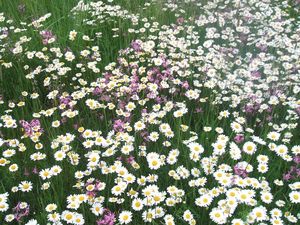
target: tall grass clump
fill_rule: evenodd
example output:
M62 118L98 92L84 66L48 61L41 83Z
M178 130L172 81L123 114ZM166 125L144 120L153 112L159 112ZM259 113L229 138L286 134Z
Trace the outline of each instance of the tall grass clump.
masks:
M299 1L259 0L177 0L60 0L0 0L0 225L75 225L166 224L212 225L217 224L235 225L300 224L300 218L300 33Z

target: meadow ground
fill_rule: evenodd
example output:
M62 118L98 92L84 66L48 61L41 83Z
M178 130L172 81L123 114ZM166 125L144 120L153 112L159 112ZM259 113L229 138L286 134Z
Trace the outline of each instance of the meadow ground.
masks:
M161 224L196 224L203 225L226 224L231 225L300 224L300 10L300 0L132 0L0 0L0 225L53 225L72 224L76 225Z

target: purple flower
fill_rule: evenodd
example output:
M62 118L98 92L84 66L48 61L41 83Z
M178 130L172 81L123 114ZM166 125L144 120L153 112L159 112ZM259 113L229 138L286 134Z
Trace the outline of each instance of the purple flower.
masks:
M270 120L271 122L273 118L272 115L268 115L266 118L266 120L270 122Z
M158 97L155 98L156 103L160 104L164 101L163 100L162 98L158 96Z
M120 156L116 158L118 159L116 160L122 161L123 160L122 156Z
M295 155L297 156L294 156L293 160L297 165L300 164L300 155Z
M94 186L94 189L91 191L87 191L86 194L87 195L93 198L96 196L97 192L98 191L103 190L103 183L102 183L98 180L97 180L93 182L88 182L84 185L87 186L91 184L95 185Z
M288 181L292 179L292 177L290 173L287 173L283 175L283 180Z
M200 107L199 107L195 109L196 113L202 113L203 111L204 110Z
M296 169L296 176L299 177L300 177L300 169L298 169L300 168Z
M265 52L268 48L268 46L266 45L261 44L257 46L261 51Z
M124 101L119 101L118 106L120 109L124 109L126 105L126 102Z
M142 50L141 46L137 41L133 41L131 44L131 46L134 50L138 52Z
M296 164L291 166L287 173L283 174L283 180L287 181L295 179L300 177L300 168L297 167L300 165L300 156L299 154L295 156L294 155L293 162Z
M149 92L147 95L147 97L151 99L155 99L157 96L158 95L154 92Z
M251 72L251 75L256 78L260 78L261 77L261 73L258 71L255 71Z
M68 97L60 97L60 104L64 104L68 106L71 101L72 101L72 97L70 96L66 96Z
M21 202L18 202L18 203L13 209L15 219L19 222L20 222L22 218L28 215L29 215L30 209L29 205L28 205L24 208L21 207Z
M111 97L108 95L102 95L100 98L101 101L105 101L106 102L110 101Z
M131 164L135 162L135 157L133 156L129 156L127 159L127 163Z
M143 109L141 110L142 114L143 114L147 113L147 109Z
M105 209L104 211L104 215L102 219L97 221L97 225L114 225L115 219L115 214L108 209Z
M24 120L20 120L20 123L23 128L25 132L25 135L30 136L31 136L36 132L43 132L43 128L42 130L40 122L38 119L34 119L29 122L28 122Z
M247 173L246 169L241 168L237 165L234 166L234 171L235 175L242 176L240 177L244 178L248 176L248 171Z
M267 112L271 113L273 111L272 107L268 107Z
M9 33L9 31L7 30L3 30L2 33L4 35L8 35Z
M182 84L182 86L184 89L188 89L189 87L189 85L187 81L184 81Z
M94 96L95 95L98 95L102 93L103 91L103 89L98 87L96 87L93 91Z
M182 17L179 17L179 19L178 17L176 21L178 24L182 24L184 22L184 18Z
M250 100L255 101L247 104L246 104L244 108L247 113L254 113L260 109L260 104L256 102L254 102L256 101L258 97L255 95L251 95L249 96Z
M124 128L125 124L122 120L118 119L119 120L115 120L114 123L113 128L116 132L120 132L124 131Z
M87 190L86 195L93 198L96 196L96 192L94 191L88 191Z
M149 136L148 138L149 134L148 131L143 131L142 130L141 135L144 141L148 142L149 140L150 142Z
M60 123L66 123L67 121L67 117L62 117L60 121L62 122Z
M32 173L37 174L38 174L39 171L38 170L36 166L32 169Z
M53 31L48 30L44 30L40 32L40 34L43 40L42 41L43 44L46 45L48 44L50 39L54 38L55 40L56 36L51 32Z
M246 105L245 108L245 112L248 113L253 113L254 111L254 109L252 105Z
M234 141L237 143L240 143L244 141L244 136L240 134L239 134L234 137Z

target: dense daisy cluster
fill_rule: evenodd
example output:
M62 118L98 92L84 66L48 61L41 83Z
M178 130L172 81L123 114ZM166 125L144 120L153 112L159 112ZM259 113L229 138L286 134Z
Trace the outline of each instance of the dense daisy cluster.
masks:
M50 13L29 22L11 21L4 13L0 13L0 80L13 73L24 74L17 86L21 90L7 90L2 93L0 101L0 220L5 224L43 225L82 224L106 225L123 224L230 224L235 225L258 224L300 224L300 137L299 133L300 97L300 21L287 13L288 2L267 0L202 1L145 1L138 12L132 12L116 0L90 2L80 1L70 12L70 17L79 20L87 33L70 28L66 38L67 46L59 45L60 36L49 29L47 22L51 17ZM100 43L104 35L109 35L113 38L130 38L128 46L119 50L116 60L103 65L104 49ZM168 25L142 15L158 4L163 12L174 14L174 21ZM99 26L112 26L106 34ZM186 16L193 10L193 16Z

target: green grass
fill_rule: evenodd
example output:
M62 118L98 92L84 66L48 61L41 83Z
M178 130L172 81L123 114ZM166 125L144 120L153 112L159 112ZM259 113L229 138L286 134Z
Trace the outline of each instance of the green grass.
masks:
M53 159L54 150L50 148L51 141L59 135L69 132L76 134L76 139L72 144L72 151L77 153L83 158L87 151L82 147L83 140L75 129L74 124L93 130L100 130L106 135L111 129L114 120L117 116L114 111L106 109L95 111L89 110L82 99L75 107L80 110L80 116L67 120L59 129L51 127L52 120L60 120L61 116L58 110L50 118L46 117L41 118L45 134L40 138L44 146L40 151L50 156L45 160L36 163L29 160L31 154L37 151L33 142L28 139L21 140L27 147L26 153L18 152L12 161L20 166L20 170L12 176L6 167L0 169L0 194L4 192L11 192L11 188L21 180L30 180L34 185L34 191L27 193L19 192L11 196L8 204L12 205L19 201L27 201L31 203L31 214L42 225L47 223L45 206L50 203L57 203L59 213L66 208L66 199L68 195L77 193L72 187L75 183L74 172L78 170L84 170L86 165L81 164L73 166L66 160L58 162ZM117 62L120 50L129 47L132 40L148 38L149 33L141 34L128 33L128 28L134 27L130 20L117 17L94 26L84 24L83 19L87 17L87 13L80 13L75 16L70 16L70 10L77 4L78 0L0 0L0 8L8 18L12 19L14 25L22 28L21 21L28 23L37 18L51 12L52 16L45 22L41 30L51 30L58 40L50 47L57 47L63 50L69 48L76 54L88 47L98 46L102 61L98 65L100 72L96 73L89 71L83 72L82 78L89 83L103 77L106 66L112 62ZM66 92L73 93L78 81L73 81L74 71L81 72L75 65L79 62L85 63L89 61L79 57L68 65L73 69L65 76L60 76L48 87L43 86L44 79L53 74L44 72L31 81L26 78L27 73L23 66L28 64L31 72L38 66L46 67L50 62L46 60L28 60L24 55L15 56L8 51L5 52L13 63L13 68L5 69L0 66L0 93L5 103L0 106L0 115L4 115L9 103L25 101L26 107L15 107L10 114L18 121L22 119L31 120L33 113L59 106L58 100L51 101L46 98L50 90L60 89L60 93ZM176 137L171 141L172 147L187 152L188 148L181 142L190 138L191 134L181 130L180 125L188 125L190 130L197 132L198 140L207 151L202 156L207 157L212 155L211 145L218 135L214 130L209 133L202 132L205 126L218 127L224 128L226 135L232 139L236 134L229 129L234 117L224 120L215 119L223 109L230 109L229 104L215 105L209 104L217 95L209 89L203 89L202 96L208 98L208 103L200 103L186 102L191 113L182 118L175 118L171 113L164 118L164 122L169 123L172 127ZM164 1L158 0L145 8L146 0L117 0L110 4L118 4L132 13L138 15L142 18L153 18L148 21L157 21L161 25L176 24L177 17L184 17L186 21L195 19L199 14L199 7L194 7L192 3L183 3L184 12L162 11ZM185 195L186 204L181 204L170 209L167 213L171 214L181 222L177 224L183 224L182 215L186 209L190 209L199 224L207 225L215 224L207 220L208 211L215 207L215 202L207 209L201 209L194 207L188 207L199 195L196 189ZM39 168L48 168L54 165L62 166L63 172L59 176L51 178L51 185L49 190L43 192L39 187L44 182L38 175L32 175L28 178L24 176L24 167L31 171L35 165ZM41 51L44 46L38 29L29 28L22 34L33 39L26 47L30 51ZM240 108L241 116L247 117L247 126L255 128L255 134L265 140L272 127L265 125L261 127L256 125L256 117L248 117ZM289 169L291 163L279 162L271 160L269 164L270 171L267 178L271 180ZM157 183L162 186L171 183L184 190L190 190L185 180L174 181L168 174L168 169L159 174L163 179ZM201 168L200 162L190 162L188 154L184 154L172 168L183 165L189 168ZM89 206L85 204L80 207L80 212L84 215L87 225L94 224L97 219L89 210ZM4 137L20 139L23 131L19 128L14 130L1 127L1 132ZM107 187L112 187L117 176L113 175L104 176L95 170L92 176L106 183ZM165 138L149 145L149 149L154 149L167 156L169 149L162 146ZM285 110L281 110L280 106L272 112L278 116L273 122L280 124L287 114ZM140 176L154 172L143 166L137 171L130 167L130 172L135 173ZM237 215L244 219L250 210L248 206L240 206ZM258 150L258 154L267 154L271 159L277 157L274 152L269 152L267 147L262 147ZM290 145L298 145L300 136L298 125L293 132L295 133ZM39 93L40 98L32 99L21 95L22 91ZM69 32L75 29L78 33L77 41L71 42L68 38ZM144 142L138 133L134 133L136 139L134 143L136 150ZM285 196L287 192L272 184L278 198ZM222 158L222 162L234 165L235 161L227 159L231 156L227 152ZM112 211L118 212L122 210L119 205L106 202ZM139 119L142 106L138 106L135 110L133 116L135 122ZM300 207L289 204L285 209L296 212ZM296 11L290 8L289 13L295 20L299 17ZM21 36L15 33L10 40L9 44L17 41ZM82 40L82 35L88 35L95 39L90 42ZM146 165L147 161L143 157L136 159L140 165ZM216 185L211 177L207 186L212 189ZM193 113L197 107L201 107L203 111L200 115ZM186 98L173 95L175 100L184 102ZM267 113L258 115L262 121L266 122ZM242 159L249 162L255 161L251 156L246 156ZM110 158L103 158L111 166L115 161ZM111 196L109 188L103 191L105 197ZM25 11L21 13L18 9L21 4L25 4ZM148 131L154 131L158 127L150 125ZM141 218L135 220L135 224L143 224ZM96 31L102 33L101 39L95 36ZM181 37L187 37L188 33L182 30ZM260 177L260 173L254 171L253 177ZM198 30L202 35L204 41L205 30ZM4 221L4 217L0 212L0 221ZM198 68L190 66L193 73ZM52 58L48 48L45 52ZM117 32L112 31L113 28L120 28ZM130 209L130 205L126 204L124 208ZM153 103L146 104L150 109ZM135 27L141 28L142 22ZM162 224L155 221L150 224ZM192 83L194 76L188 80ZM25 224L13 222L8 224ZM138 155L139 149L134 153ZM140 189L138 185L133 188ZM112 36L117 33L117 37Z

